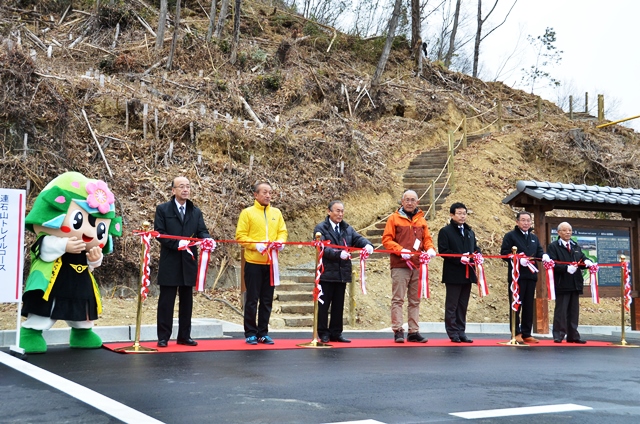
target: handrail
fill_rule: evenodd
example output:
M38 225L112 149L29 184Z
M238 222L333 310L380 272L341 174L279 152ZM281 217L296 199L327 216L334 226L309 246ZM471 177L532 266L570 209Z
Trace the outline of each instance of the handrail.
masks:
M603 124L597 125L596 128L604 128L608 126L614 125L623 122L628 121L634 119L640 118L640 115L637 115L632 117L626 118L619 120Z

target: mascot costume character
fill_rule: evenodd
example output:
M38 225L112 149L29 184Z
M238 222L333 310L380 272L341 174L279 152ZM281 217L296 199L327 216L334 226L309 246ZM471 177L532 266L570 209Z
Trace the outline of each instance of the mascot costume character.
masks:
M92 274L93 269L101 265L104 254L112 253L113 247L112 236L120 236L122 232L122 219L115 214L114 196L104 181L89 179L77 172L67 172L53 179L37 197L32 208L25 220L26 228L37 235L37 239L31 248L31 266L23 297L22 315L27 317L20 329L20 346L27 353L44 353L48 348L42 332L52 327L57 320L64 319L71 328L69 344L71 348L100 348L103 340L91 329L102 310L101 299L98 286Z

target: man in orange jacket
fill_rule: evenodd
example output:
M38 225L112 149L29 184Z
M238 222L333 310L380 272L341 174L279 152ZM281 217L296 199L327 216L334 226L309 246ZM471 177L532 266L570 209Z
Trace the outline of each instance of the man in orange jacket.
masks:
M428 340L419 334L419 307L420 303L419 286L419 255L411 253L425 251L431 258L435 257L436 253L424 214L418 207L418 197L415 191L408 190L403 193L401 202L402 206L388 218L382 240L385 249L398 252L390 255L390 263L392 283L392 294L391 317L395 343L404 343L403 318L403 306L405 297L408 297L408 332L407 341L424 343Z

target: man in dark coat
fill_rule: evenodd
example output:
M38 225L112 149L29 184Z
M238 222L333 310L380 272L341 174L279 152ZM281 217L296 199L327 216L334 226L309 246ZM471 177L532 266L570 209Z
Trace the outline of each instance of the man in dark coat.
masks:
M556 299L552 331L554 342L561 343L566 334L568 343L576 343L583 344L587 342L581 339L578 331L579 311L579 296L583 293L584 281L580 270L592 266L593 262L589 260L575 241L571 240L572 228L568 222L563 222L558 225L557 230L559 238L548 246L547 251L551 259L557 262L567 262L563 264L556 263L554 267L554 278Z
M528 258L520 258L518 283L519 287L519 296L521 304L515 315L515 334L517 342L538 343L537 339L532 336L534 299L538 273L529 269L528 264L535 262L532 258L540 258L544 261L549 261L549 256L544 253L538 238L531 230L532 218L530 212L522 211L516 214L516 227L504 235L500 255L510 255L514 246L518 249L516 253L524 253ZM513 266L513 260L509 258L504 259L508 264L508 285L509 305L513 303L511 290ZM510 319L513 315L509 313Z
M477 283L475 271L471 265L473 260L470 254L480 253L474 233L466 223L467 209L463 203L453 203L450 208L450 223L440 230L438 236L438 254L463 254L462 258L444 256L442 280L446 287L445 314L445 328L451 341L455 343L470 343L474 342L466 336L466 316L472 283Z
M198 252L195 246L189 248L193 256L184 248L190 241L162 238L157 238L161 245L158 275L158 283L160 287L160 293L158 301L157 324L158 347L166 347L171 336L173 324L173 313L176 295L179 294L179 325L176 343L195 347L198 343L192 339L190 334L193 299L193 288L196 284L198 257ZM162 234L194 238L211 238L204 222L202 212L189 200L190 192L190 184L188 179L184 177L178 177L173 180L172 187L172 198L168 202L158 205L156 209L154 224L154 229Z
M347 250L325 247L323 256L324 271L320 278L323 294L320 299L325 303L318 302L318 335L324 344L330 341L347 343L351 341L343 337L343 314L346 284L350 282L352 269L351 256ZM364 248L370 255L373 251L373 246L367 239L358 233L343 219L344 213L344 206L342 202L336 200L330 202L328 206L328 215L324 221L314 227L314 241L316 232L321 234L321 240L329 240L330 244L343 246ZM329 310L331 310L331 318L329 326L327 326Z

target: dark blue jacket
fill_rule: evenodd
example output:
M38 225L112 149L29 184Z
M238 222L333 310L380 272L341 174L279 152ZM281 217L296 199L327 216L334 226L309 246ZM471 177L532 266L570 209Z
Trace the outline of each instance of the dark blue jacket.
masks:
M328 216L314 228L314 241L316 232L322 233L321 240L329 240L331 244L336 245L362 248L372 243L357 232L347 223L343 220L340 224L340 235L339 239L333 228ZM324 250L323 259L324 271L320 278L321 282L337 282L346 283L351 282L352 265L351 260L344 260L340 258L341 249L326 247ZM355 252L351 254L356 259L359 252Z

